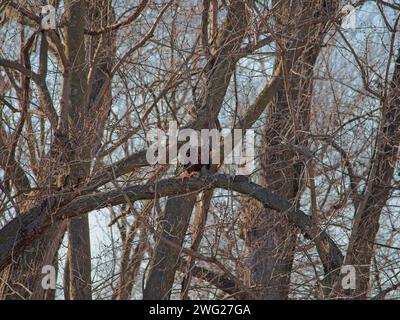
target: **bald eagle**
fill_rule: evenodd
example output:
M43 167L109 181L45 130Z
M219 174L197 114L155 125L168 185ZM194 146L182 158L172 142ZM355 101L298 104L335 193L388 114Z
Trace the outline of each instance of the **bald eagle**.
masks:
M197 163L193 163L189 162L185 164L182 165L183 169L183 171L179 174L179 178L183 179L188 178L195 176L205 175L206 174L210 172L213 166L209 163L205 164L201 163L201 151L199 147L198 154L198 159ZM190 149L186 152L186 154L189 158L190 155Z

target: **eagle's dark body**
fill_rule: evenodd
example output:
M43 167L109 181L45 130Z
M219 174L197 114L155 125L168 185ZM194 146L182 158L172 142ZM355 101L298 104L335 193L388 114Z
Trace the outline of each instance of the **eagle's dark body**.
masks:
M193 163L189 162L189 163L183 165L184 172L182 172L180 176L183 178L189 177L202 174L209 172L210 172L211 168L211 164L210 163L206 164L202 164L201 161L201 151L199 148L198 153L198 159L197 163ZM190 156L190 150L187 151L187 156Z
M218 170L219 165L211 164L211 159L212 149L211 144L208 145L210 146L209 153L209 163L202 163L201 150L200 146L198 149L197 155L198 153L198 159L197 163L191 163L191 162L182 165L184 170L180 175L181 178L184 178L202 174L203 175L212 172L217 172ZM212 128L216 128L220 131L222 130L219 122L217 118L214 125L211 125ZM187 156L190 157L190 148L186 153Z
M205 164L197 163L193 164L189 162L189 163L184 165L184 170L185 168L186 172L190 174L194 172L202 172L204 169L209 171L211 169L211 165L209 164Z

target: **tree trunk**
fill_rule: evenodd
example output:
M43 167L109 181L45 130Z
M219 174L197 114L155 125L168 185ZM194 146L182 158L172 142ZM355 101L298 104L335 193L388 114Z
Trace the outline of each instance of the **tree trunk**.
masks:
M364 199L359 206L355 216L347 254L345 258L345 265L353 265L356 270L356 286L355 290L340 290L336 296L340 296L351 297L357 299L366 299L370 292L370 268L375 249L375 239L379 229L379 220L385 206L393 191L391 187L395 170L395 166L400 144L400 54L398 54L395 63L394 71L392 80L389 86L387 97L382 102L382 118L377 138L375 153L367 185L364 192Z
M55 133L51 150L42 164L49 171L43 170L43 176L39 180L46 191L50 185L50 192L66 192L65 200L67 201L79 194L75 192L88 178L90 167L90 161L100 145L102 134L110 107L111 87L107 87L100 106L94 106L101 88L108 78L114 52L114 36L112 31L105 32L99 49L100 36L93 36L90 43L85 43L85 20L96 26L107 24L114 20L110 0L76 1L65 1L66 20L65 33L65 54L68 65L63 73L63 93L58 127L53 129ZM70 299L91 299L90 244L88 221L87 215L67 222L56 223L38 239L29 245L22 256L7 268L4 285L0 287L0 298L5 299L38 299L53 298L41 286L41 270L44 265L52 265L68 223L69 239L69 259ZM37 205L45 195L36 194L36 202L26 204L20 211L24 212ZM94 60L91 80L88 84L89 61ZM95 48L98 56L93 60Z
M292 203L294 207L298 207L302 186L302 176L304 165L302 160L292 147L294 145L307 146L307 133L309 129L309 119L312 90L314 66L320 51L320 44L326 33L326 26L329 20L328 12L321 4L307 1L292 3L284 1L279 4L278 10L277 29L282 29L286 26L291 26L293 41L286 41L289 37L287 33L276 41L288 48L283 54L284 84L277 93L274 102L268 111L264 137L265 150L262 159L262 167L264 182L270 189ZM245 281L260 299L283 300L289 298L290 280L298 233L298 229L289 223L287 217L273 210L263 209L256 211L247 209L248 216L243 219L248 223L244 233L247 254L246 265L244 272ZM317 24L313 20L315 16L323 17L323 13L326 18L326 22ZM330 10L336 11L336 4L332 1Z
M246 17L246 10L244 2L240 1L235 1L230 6L225 20L221 30L217 36L215 53L208 63L208 70L206 87L205 92L202 98L202 104L198 112L198 117L204 117L204 126L195 129L210 128L214 126L233 72L237 61L238 52L245 34L245 28L247 24ZM156 245L149 270L149 274L143 295L143 299L150 300L169 299L179 261L180 250L173 248L160 241ZM177 243L181 246L183 242L189 223L196 199L196 194L182 197L176 197L168 199L165 211L162 235L167 238Z

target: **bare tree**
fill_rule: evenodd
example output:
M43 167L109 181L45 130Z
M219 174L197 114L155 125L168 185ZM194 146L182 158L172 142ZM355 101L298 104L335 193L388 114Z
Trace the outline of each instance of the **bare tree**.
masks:
M358 1L354 5L355 16L343 14L344 1L334 0L217 1L83 0L49 1L57 13L55 29L42 28L42 1L0 1L0 299L228 299L382 299L399 296L399 224L396 214L399 198L398 160L399 136L399 47L397 35L400 8L394 1ZM236 176L223 161L185 180L180 173L189 168L175 163L150 165L146 156L149 147L148 134L153 129L168 130L169 122L174 120L180 129L256 130L256 167L249 176ZM44 266L53 266L57 273L57 289L42 287ZM343 266L353 267L355 286L342 285L349 275L343 272Z

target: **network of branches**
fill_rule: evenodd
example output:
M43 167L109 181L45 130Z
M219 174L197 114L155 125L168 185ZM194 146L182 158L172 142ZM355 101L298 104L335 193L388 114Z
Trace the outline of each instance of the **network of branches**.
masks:
M398 38L400 6L396 1L284 0L241 1L207 0L28 0L24 1L0 0L0 299L388 299L400 297L400 243L398 150L400 143L400 55ZM181 177L186 168L178 163L150 165L146 159L148 131L157 128L166 131L172 120L182 129L253 129L256 134L255 170L248 176L237 175L233 166L221 163L191 177ZM42 8L47 5L54 6L56 28L44 28ZM44 286L44 266L54 271L55 287Z

